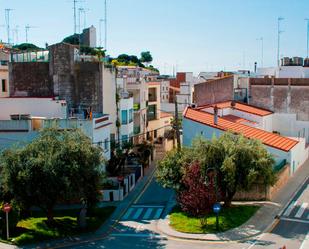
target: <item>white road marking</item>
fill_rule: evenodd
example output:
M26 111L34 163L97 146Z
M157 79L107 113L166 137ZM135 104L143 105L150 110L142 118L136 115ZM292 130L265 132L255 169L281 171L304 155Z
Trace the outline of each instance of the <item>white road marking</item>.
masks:
M134 207L137 208L164 208L164 206L160 205L132 205L133 209Z
M132 213L134 209L132 208L130 208L125 214L123 217L123 219L128 219L131 214Z
M300 248L298 249L305 249L309 248L309 234L308 232L303 242L302 243Z
M143 208L138 208L136 212L133 217L133 219L138 219L138 218L141 214L143 210Z
M288 207L284 213L283 215L285 216L289 216L294 208L297 204L297 201L293 201Z
M148 208L146 212L143 217L144 220L149 219L150 216L153 210L153 208Z
M280 220L283 220L297 222L302 223L309 224L309 220L294 219L293 218L281 217Z
M159 219L163 210L163 208L160 208L159 210L158 208L154 216L154 219Z
M120 234L111 234L111 236L118 237L143 237L158 238L166 238L168 237L160 235L152 234L141 233L133 234L128 234L122 233Z
M308 205L308 203L304 202L299 209L295 216L295 217L300 218L303 214L306 209L306 208Z

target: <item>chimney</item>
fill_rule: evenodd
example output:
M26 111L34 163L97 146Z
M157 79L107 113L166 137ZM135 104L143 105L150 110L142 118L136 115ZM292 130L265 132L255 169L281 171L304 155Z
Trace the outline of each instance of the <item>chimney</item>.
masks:
M218 109L217 105L215 105L214 110L214 124L217 125L218 123Z

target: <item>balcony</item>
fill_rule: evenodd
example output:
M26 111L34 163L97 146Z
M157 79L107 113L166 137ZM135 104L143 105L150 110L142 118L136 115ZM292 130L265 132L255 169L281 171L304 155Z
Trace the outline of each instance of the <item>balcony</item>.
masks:
M141 130L140 126L136 127L134 127L134 135L140 134Z

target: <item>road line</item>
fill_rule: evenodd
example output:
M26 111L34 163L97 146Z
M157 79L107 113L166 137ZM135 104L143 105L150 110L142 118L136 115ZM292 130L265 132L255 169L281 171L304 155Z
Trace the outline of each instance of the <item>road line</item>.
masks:
M305 249L309 248L309 233L307 233L307 234L301 245L302 246L298 249Z
M152 234L142 233L132 234L128 234L122 233L120 234L110 234L111 236L118 237L141 237L156 238L166 238L168 237L160 235Z
M303 220L290 218L282 217L281 216L280 220L290 221L302 223L309 224L309 220Z
M161 208L157 210L154 216L154 219L159 219L162 213L163 209L164 208Z
M297 201L293 201L288 207L284 213L283 215L285 216L289 216L294 208L297 204Z
M129 218L129 217L133 211L134 209L133 208L129 208L128 210L123 217L124 220L125 218L125 220Z
M303 214L306 209L306 208L308 205L309 204L304 202L301 206L297 213L296 213L295 217L300 218Z
M136 212L133 217L134 220L138 219L138 218L141 214L143 210L143 208L138 208Z
M160 205L132 205L132 207L143 208L164 208L164 206Z
M149 210L148 208L142 219L145 220L149 219L150 216L153 210L153 208L149 208Z

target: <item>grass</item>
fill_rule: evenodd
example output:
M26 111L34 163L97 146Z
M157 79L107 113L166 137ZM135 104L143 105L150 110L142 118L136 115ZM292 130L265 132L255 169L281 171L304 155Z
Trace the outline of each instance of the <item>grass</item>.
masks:
M83 229L79 228L77 220L78 210L77 209L69 210L55 211L54 215L55 217L55 225L52 227L47 226L46 222L46 218L42 212L33 212L32 217L22 220L18 222L17 227L14 232L11 233L11 242L17 245L22 245L39 242L51 239L61 238L69 236L77 235L82 233L89 232L97 230L110 215L114 211L115 207L106 207L102 208L96 208L87 218L87 228Z
M201 219L194 217L192 217L185 213L181 211L179 207L175 207L170 214L170 225L176 230L180 232L189 233L194 233L198 234L211 233L223 232L239 226L248 221L250 217L252 217L259 208L258 206L238 205L240 206L233 206L229 208L223 208L219 215L219 231L216 230L216 217L214 213L210 213L207 217L207 225L203 226L201 224Z

